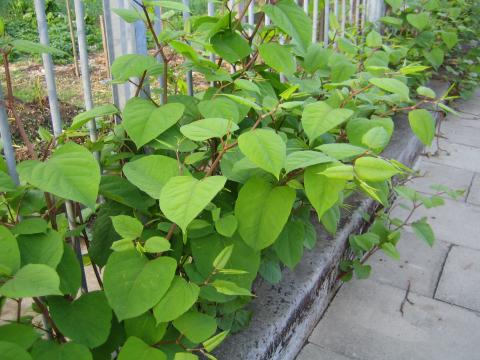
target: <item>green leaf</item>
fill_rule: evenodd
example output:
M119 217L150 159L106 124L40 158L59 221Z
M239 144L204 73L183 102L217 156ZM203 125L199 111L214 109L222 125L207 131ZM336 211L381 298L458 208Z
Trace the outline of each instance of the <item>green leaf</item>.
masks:
M362 143L369 148L375 151L375 150L380 151L385 148L389 144L390 136L384 127L378 126L379 127L374 127L369 130L363 135L362 139Z
M254 82L244 79L236 79L234 82L235 87L238 89L254 92L259 94L261 93L260 89Z
M18 345L14 343L4 341L0 341L0 352L2 355L2 360L32 360L32 358L28 352Z
M359 146L367 146L377 153L381 152L388 143L389 142L394 130L394 124L392 118L373 118L369 119L365 118L356 118L351 120L347 123L346 130L349 141L352 145ZM384 129L386 133L380 134L381 130L377 128L380 127ZM366 134L375 129L372 133L368 135ZM372 144L376 146L368 146ZM369 144L365 143L366 140Z
M310 221L306 221L304 224L305 230L305 235L303 243L306 248L310 250L314 248L317 241L317 232L315 227Z
M45 342L43 347L39 350L35 349L35 360L93 360L92 355L88 348L80 344L70 342L62 344L58 344L51 342Z
M436 94L435 91L430 88L422 86L419 86L416 91L420 95L431 99L435 99L436 98Z
M215 318L211 317L211 316L194 311L185 313L185 314L173 321L173 325L180 333L185 335L187 339L195 343L200 343L206 340L212 336L215 332L217 328L217 324Z
M185 12L190 12L190 11L189 7L182 3L174 2L176 1L159 0L156 0L152 1L148 1L149 6L157 6L174 10Z
M181 353L176 352L173 360L197 360L199 359L197 355L187 352L179 352Z
M412 26L421 31L423 30L429 25L430 21L430 17L429 13L423 12L420 13L410 14L407 15L407 20Z
M4 283L0 288L0 295L11 298L34 297L52 295L61 295L59 288L60 280L55 270L48 266L43 264L28 264L17 271L13 278Z
M60 280L60 289L63 294L76 295L81 284L81 272L80 265L78 261L77 257L72 247L65 243L63 246L64 247L63 254L62 258L56 269L57 273L59 274Z
M451 50L458 42L458 37L456 32L452 32L443 31L441 34L442 39L446 46Z
M201 101L198 105L199 110L202 116L206 118L224 118L237 124L242 120L245 114L241 115L239 106L232 100L225 97L218 96L210 100L205 100Z
M63 56L67 55L62 51L49 46L27 40L21 39L13 40L11 44L13 45L14 49L21 52L25 52L31 54L49 54Z
M218 95L221 96L226 97L232 100L236 103L239 104L248 109L253 108L253 109L258 111L262 110L261 106L258 105L254 100L254 98L249 98L244 96L240 96L231 94L222 93Z
M10 275L14 273L19 269L21 262L20 252L18 246L17 241L8 229L2 225L0 225L0 266L8 269L9 271L6 275Z
M180 175L179 166L176 160L170 157L159 155L148 155L124 165L123 172L127 179L134 185L155 199L160 199L161 190L171 177Z
M226 119L220 118L209 118L205 119L199 120L183 126L180 129L181 133L188 138L195 141L204 141L211 138L221 138L228 133L232 133L239 129L238 125Z
M431 145L435 135L435 121L431 113L424 109L417 109L409 112L408 117L411 129L418 138L423 144L427 146Z
M294 59L291 54L291 50L286 46L281 45L277 43L271 42L269 43L265 43L259 46L259 51L260 55L267 65L279 72L289 75L294 73L296 69L296 64Z
M278 179L285 162L286 156L286 145L282 138L272 130L262 129L257 129L245 132L239 136L238 141L239 147L242 153L252 162L264 170L274 175Z
M155 200L140 191L126 179L122 177L113 175L103 175L101 178L99 193L101 195L106 199L110 199L116 202L137 210L145 214L149 214L149 207L155 204Z
M118 356L118 360L137 360L141 359L156 360L167 360L166 355L160 350L154 347L151 347L140 339L136 337L130 336L122 347L120 352Z
M445 55L444 51L443 51L439 48L434 48L433 50L429 51L423 50L423 55L426 59L433 67L436 71L443 64Z
M213 267L216 269L222 269L225 267L229 260L232 254L233 250L233 244L229 246L225 247L217 256L213 262Z
M371 270L371 266L369 265L363 265L358 261L354 261L353 264L354 273L358 279L366 279L370 276Z
M340 163L336 163L332 164L324 170L319 173L320 174L332 179L334 179L353 180L354 176L353 166Z
M398 251L395 246L391 243L387 242L388 243L383 243L381 246L382 251L390 257L395 260L400 260L400 255Z
M5 192L14 191L16 188L16 186L11 177L6 173L2 171L0 171L0 192Z
M435 240L435 236L433 231L431 227L427 222L425 218L421 218L423 219L413 222L411 225L412 228L417 237L426 242L429 246L433 246Z
M264 259L261 264L259 271L260 274L262 278L271 284L276 284L281 281L282 275L282 274L279 262L276 260L268 259Z
M134 250L129 251L116 252L111 255L107 263L104 273L104 284L105 294L111 307L119 320L135 317L150 309L159 302L168 289L173 279L177 265L174 259L167 257L161 257L150 261L144 256Z
M334 83L339 83L348 80L356 73L357 69L357 65L348 60L340 59L339 61L335 61L331 67L331 81ZM333 59L333 56L329 59Z
M412 74L422 72L430 68L428 66L418 65L409 65L404 67L403 67L399 70L401 74L405 75Z
M366 151L365 149L360 147L345 143L338 143L333 144L327 144L321 145L315 148L321 151L335 159L340 160L344 160L356 157L362 154Z
M232 31L224 31L226 32L221 32L212 37L211 42L213 48L218 55L229 62L234 63L246 57L251 53L251 49L247 40L240 35L236 32Z
M366 45L369 47L374 48L378 48L382 46L382 36L377 31L373 30L371 31L370 31L366 38Z
M300 168L305 168L309 166L335 161L335 159L329 157L320 152L308 150L304 151L296 151L289 154L286 159L286 163L285 168L287 173Z
M112 312L108 304L103 291L96 291L84 294L74 301L71 302L62 297L50 297L48 300L49 309L53 320L62 334L74 341L91 348L97 347L105 342L109 336L112 317Z
M48 233L27 235L19 235L17 240L21 255L22 265L33 263L34 264L44 264L54 268L59 264L63 254L64 245L62 237L55 231L50 229L46 232Z
M320 69L328 69L328 60L332 54L332 50L324 47L319 43L312 43L309 48L303 62L303 66L306 71L310 73L314 73L316 71Z
M236 230L237 230L238 224L237 218L233 215L232 214L222 217L215 222L215 228L218 233L226 237L232 237Z
M385 0L385 1L392 9L395 13L404 3L404 0Z
M400 96L402 100L409 101L409 88L402 82L396 79L388 78L372 78L368 80L372 84L385 91L396 94Z
M353 111L348 109L333 108L325 102L321 101L316 102L306 106L303 112L301 121L304 129L311 142L312 142L320 136L340 125L353 115Z
M153 345L159 342L163 338L165 334L167 329L168 323L163 323L157 324L153 315L151 312L147 312L137 317L125 320L124 323L126 336L129 337L133 336L140 339L149 345Z
M297 44L300 51L305 54L307 51L311 43L312 25L312 21L305 13L302 9L291 0L281 0L272 5L266 4L263 9L265 13L275 25L292 38L295 44Z
M168 322L176 319L189 310L195 303L197 301L200 289L196 284L187 282L186 280L178 276L176 276L168 290L160 301L153 309L153 313L158 324L164 322Z
M333 206L337 203L340 195L346 185L346 181L328 177L320 173L325 170L331 165L327 164L321 164L310 167L305 171L304 178L305 193L307 197L316 211L319 219Z
M211 284L219 293L231 296L253 296L249 290L244 288L242 288L235 284L234 282L222 280L216 280L211 283Z
M293 220L288 222L279 236L274 246L275 251L279 259L288 267L292 269L299 263L303 255L303 251L305 232L305 227L302 221L297 220Z
M46 232L48 228L48 223L41 218L28 218L24 219L12 228L12 232L17 235L26 234L37 234Z
M128 54L126 55L120 56L115 59L111 67L111 71L114 82L118 83L127 82L130 78L141 77L143 73L157 64L155 57L145 55L137 54Z
M134 9L129 9L115 8L111 10L120 17L126 22L129 23L133 23L140 20L143 21L143 18L138 11Z
M366 156L360 158L355 161L354 169L357 176L363 180L377 182L386 180L399 173L400 171L393 165L389 162L385 160L378 158Z
M69 200L77 201L94 209L99 188L100 178L100 168L92 153L82 146L72 142L69 142L56 150L48 161L44 162L32 160L21 163L17 169L21 178L41 190Z
M6 342L13 343L19 346L24 349L29 349L36 340L40 338L41 334L35 330L32 326L19 323L11 323L0 326L0 342Z
M280 234L288 219L294 202L296 197L295 190L286 186L274 186L265 180L254 177L249 180L240 190L238 197L235 204L235 215L238 221L238 229L241 236L247 245L256 250L260 250L273 244Z
M221 344L225 338L229 335L229 331L224 331L220 333L203 342L203 346L207 352L211 352Z
M144 247L145 251L151 253L159 253L164 252L170 250L170 243L166 238L159 236L153 236L146 240Z
M123 114L123 125L127 133L139 148L157 137L178 122L185 110L185 105L178 103L171 103L158 107L154 105L148 100L136 97L129 100L125 106Z
M123 239L133 240L138 238L141 236L143 229L143 224L138 220L134 217L123 215L112 216L112 223L115 230Z
M115 105L111 104L107 104L105 105L97 106L90 110L81 113L75 116L72 120L72 124L69 128L69 130L76 130L80 128L89 121L96 118L101 118L106 116L118 114L119 110Z
M178 176L170 179L162 190L160 198L160 207L165 216L170 220L175 223L185 232L188 226L214 198L223 188L227 179L222 176L213 176L198 180L189 176Z

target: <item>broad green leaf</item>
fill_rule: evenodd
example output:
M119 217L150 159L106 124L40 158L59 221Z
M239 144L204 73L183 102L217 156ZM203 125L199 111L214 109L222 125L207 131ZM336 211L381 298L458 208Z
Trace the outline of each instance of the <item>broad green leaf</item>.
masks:
M232 100L225 97L218 96L210 100L205 100L201 101L198 105L199 110L202 116L206 118L224 118L237 124L244 119L237 104Z
M259 271L259 273L263 279L270 283L271 284L276 284L281 281L282 275L282 274L279 262L277 260L269 259L263 259Z
M44 219L40 218L26 218L17 224L12 228L12 232L17 235L27 234L25 235L43 233L47 232L48 227L48 223Z
M335 159L339 160L343 160L350 159L365 153L365 149L360 147L345 143L333 144L327 144L321 145L315 148L321 151Z
M80 128L89 121L96 118L99 118L119 113L119 109L115 105L111 104L104 105L98 106L90 110L81 113L75 116L72 120L72 124L69 128L69 130L76 130Z
M389 179L400 172L396 167L389 162L380 158L367 156L359 158L355 162L354 169L357 176L361 179L367 181L371 181L376 182L383 181Z
M428 87L420 86L416 90L419 95L429 98L434 99L436 98L436 94L435 91Z
M170 250L170 243L166 238L159 236L153 236L146 240L144 247L145 251L151 253L159 253L164 252Z
M244 79L236 79L234 82L235 87L239 89L254 92L260 94L260 89L254 82Z
M57 272L60 278L60 289L63 294L67 295L76 295L81 285L81 271L79 262L77 257L72 247L65 243L62 258L56 269Z
M48 192L63 198L76 201L86 205L91 208L94 208L99 188L100 178L100 168L92 153L82 146L72 142L69 142L56 150L48 161L44 162L32 160L21 163L17 168L20 176L24 180L43 191Z
M305 227L302 221L296 220L290 220L285 226L274 245L275 252L280 260L288 267L292 269L299 263L303 255L303 251L305 232Z
M242 153L252 162L264 170L274 175L278 179L285 162L286 156L286 145L282 138L272 130L262 129L257 129L245 132L239 136L238 141L239 147Z
M204 141L211 138L221 138L228 133L232 133L239 129L238 125L226 119L220 118L209 118L205 119L199 120L183 126L180 129L181 133L188 138L195 141Z
M456 32L450 31L444 31L440 33L443 41L449 49L452 49L458 42L458 37Z
M128 54L126 55L122 55L115 59L112 65L111 70L112 75L114 82L119 83L125 82L132 78L137 77L141 77L143 73L151 68L157 64L155 57L145 55L137 54Z
M137 147L141 147L157 137L178 122L185 110L185 105L178 103L171 103L158 107L154 105L148 100L136 97L129 100L125 106L123 114L123 125L127 133L135 143Z
M124 165L123 172L127 179L134 185L155 199L160 199L161 190L171 177L180 175L180 172L178 162L173 158L161 155L148 155Z
M185 232L188 226L213 199L223 188L227 179L222 176L213 176L198 180L189 176L178 176L170 179L161 191L160 202L160 207L165 216L170 220L175 223Z
M401 19L394 17L389 16L385 16L380 18L380 21L386 24L391 26L400 27L403 23L402 19ZM394 0L396 1L398 0Z
M412 26L421 31L425 29L430 23L430 14L425 12L420 12L422 13L408 14L406 18L407 20Z
M139 190L131 183L127 179L123 177L112 175L103 175L101 178L99 193L101 195L106 199L110 199L116 202L137 210L145 214L149 214L149 207L155 204L155 200L150 197Z
M317 241L317 232L315 227L310 221L306 221L304 224L305 230L305 235L303 243L306 248L310 250L314 248Z
M377 48L382 46L382 36L377 31L373 30L371 31L370 31L366 38L366 45L369 47L373 48Z
M371 149L379 152L385 148L388 144L390 140L390 136L384 127L378 126L379 127L374 127L369 130L363 135L362 140L362 144Z
M296 64L294 58L292 57L291 50L286 46L277 43L271 42L269 43L265 43L259 46L259 51L260 55L267 65L279 72L289 75L294 73L296 69Z
M372 84L385 91L396 94L400 96L402 100L409 101L409 88L402 82L396 79L390 78L372 78L368 80Z
M48 266L43 264L28 264L16 272L14 276L0 287L0 295L11 298L34 297L52 295L62 295L59 289L60 281L59 277L55 270Z
M331 81L334 83L339 83L350 79L354 75L357 70L357 66L350 61L346 60L335 61L331 67Z
M234 63L246 57L251 53L251 49L247 40L240 35L236 32L232 31L227 31L219 33L212 37L211 42L213 48L218 55L226 60L231 63Z
M340 125L353 115L353 111L348 109L333 108L325 102L320 101L307 105L304 110L302 116L302 125L311 143L320 136Z
M186 280L178 276L176 276L168 290L160 301L153 309L153 313L155 317L157 324L164 322L168 322L176 319L189 310L195 303L197 301L200 289L196 284L187 282Z
M371 266L369 265L364 265L362 264L358 261L354 261L353 263L353 267L355 275L358 279L366 279L370 276L371 270Z
M0 341L0 352L2 355L2 360L32 360L32 358L28 352L18 345L12 342Z
M138 360L142 359L155 360L167 360L166 355L160 350L147 344L140 339L134 336L130 336L122 347L120 352L118 356L118 360Z
M167 257L162 257L151 260L134 250L129 251L116 252L111 255L107 263L104 273L104 284L105 294L118 319L121 320L138 316L150 309L159 302L168 289L173 279L177 265L174 259Z
M385 0L386 3L391 7L394 12L398 10L403 4L404 6L404 0Z
M232 237L236 230L237 230L238 224L237 218L233 215L231 214L226 216L222 217L215 222L215 228L219 234L220 234L227 237Z
M167 329L168 323L163 323L157 324L156 320L151 312L147 312L137 317L125 320L124 323L126 336L129 337L133 336L140 339L149 345L153 345L159 342L163 338L165 334Z
M232 100L236 103L241 105L248 109L253 108L253 109L258 111L262 110L261 106L260 106L256 103L254 98L249 98L245 96L240 96L232 94L221 93L220 96L226 97Z
M429 246L433 246L435 240L435 236L433 231L431 227L427 222L425 218L416 221L411 224L412 228L417 237L426 242Z
M134 217L123 215L112 216L112 223L115 230L123 239L132 240L139 238L141 236L143 229L143 224L138 220Z
M443 64L445 55L444 51L439 48L434 48L433 50L429 51L423 50L423 55L427 60L433 67L434 69L438 70L439 67Z
M409 112L408 117L411 129L418 138L423 144L427 146L431 145L435 135L435 121L432 115L428 110L424 109L417 109Z
M263 10L275 25L292 38L295 44L297 44L300 51L305 54L307 51L311 43L312 25L312 20L305 13L302 9L291 0L280 0L273 5L269 4L264 6Z
M286 186L274 186L265 180L253 177L240 190L235 206L235 215L238 221L238 230L243 240L253 249L260 250L273 244L281 232L289 217L295 198L295 190Z
M206 340L212 336L215 332L217 328L217 324L215 318L205 314L194 311L192 311L185 314L173 321L173 325L180 333L185 335L187 339L195 343L200 343Z
M11 42L15 50L31 54L49 54L63 56L67 54L62 51L49 46L23 39L16 39Z
M294 170L318 164L331 162L336 160L320 152L308 150L304 151L296 151L289 154L286 159L286 163L285 167L287 174Z
M331 165L327 164L320 164L307 168L304 175L304 180L305 192L307 197L316 211L319 219L333 206L336 204L339 199L340 194L343 190L346 184L345 180L330 178L320 173L325 170Z
M354 176L353 166L340 163L336 163L332 164L324 170L319 173L320 174L332 179L353 180Z
M382 251L390 257L394 259L395 260L400 260L400 255L398 251L395 246L391 243L386 242L388 243L383 243L381 246Z
M41 335L36 329L29 325L18 323L8 323L0 326L0 342L8 342L13 343L19 346L24 349L29 349L32 345Z
M62 238L59 233L50 229L46 233L27 235L19 235L17 241L21 256L22 265L31 264L44 264L49 266L52 268L56 268L62 258L64 246Z
M347 124L346 131L350 144L357 146L366 146L379 154L389 142L394 130L394 121L390 118L374 118L369 119L365 118L359 118L351 119ZM371 133L368 133L372 130L379 127L384 128L385 134L378 129Z
M14 273L19 269L21 262L19 247L15 238L7 228L0 224L0 266L8 269L9 271L6 275L10 275Z
M216 280L211 283L211 284L219 293L231 296L253 296L249 290L244 288L242 288L235 284L234 282L222 280Z
M6 173L2 171L0 171L0 192L5 192L14 191L16 188L16 186L11 177Z
M93 360L92 355L88 348L83 345L73 342L68 342L63 344L59 344L52 342L45 342L42 347L34 348L35 354L34 360Z
M62 334L74 341L91 348L97 347L105 342L109 336L112 317L112 312L108 304L103 291L96 291L84 294L74 301L71 302L62 297L50 297L48 300L49 309L53 320Z
M309 47L306 55L303 62L303 67L307 72L312 73L320 69L324 69L328 68L328 60L332 54L332 50L324 47L319 43L312 43Z

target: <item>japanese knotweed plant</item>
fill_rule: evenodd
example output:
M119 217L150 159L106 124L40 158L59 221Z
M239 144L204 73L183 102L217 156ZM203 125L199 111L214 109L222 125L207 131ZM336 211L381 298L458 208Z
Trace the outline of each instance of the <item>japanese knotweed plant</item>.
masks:
M211 352L229 334L246 326L252 314L244 307L253 299L252 284L258 275L272 283L280 282L282 265L295 269L305 249L314 248L320 226L332 234L337 230L342 210L351 207L350 196L360 194L371 198L380 205L368 232L350 237L353 256L342 263L339 276L345 280L354 275L363 279L371 271L365 261L377 249L397 259L396 245L404 228L409 227L428 244L434 244L433 232L425 219L413 220L412 213L421 206L431 208L442 204L442 195L457 196L458 192L437 186L438 194L427 196L402 185L394 186L393 178L405 178L413 173L407 166L381 155L396 130L392 115L406 111L412 132L427 146L435 137L435 122L431 113L442 101L433 90L417 83L428 69L406 58L390 60L395 48L374 31L357 38L353 29L346 41L335 36L339 27L333 26L332 37L338 45L329 47L311 43L312 22L292 0L283 0L257 8L258 26L250 29L239 20L246 14L234 14L226 5L218 15L192 17L183 31L169 27L169 18L189 9L166 1L137 2L139 11L116 11L126 22L144 21L155 47L149 55L129 54L116 59L111 69L114 83L133 83L137 91L121 110L109 103L80 114L56 141L40 145L40 157L19 163L20 186L14 184L1 166L2 213L0 265L0 293L6 308L17 303L17 312L10 323L0 326L0 351L14 359L197 359L202 356L215 359ZM410 202L408 214L401 220L389 215L393 192ZM168 8L162 33L154 32L153 4ZM197 93L193 96L184 94L184 74L193 70ZM100 132L95 144L87 140L85 125L95 118ZM89 253L81 259L71 248L70 241L82 238ZM82 267L96 274L96 283L82 279ZM30 303L43 318L42 323L22 306ZM69 220L65 214L65 199L73 214ZM261 26L266 14L273 24Z

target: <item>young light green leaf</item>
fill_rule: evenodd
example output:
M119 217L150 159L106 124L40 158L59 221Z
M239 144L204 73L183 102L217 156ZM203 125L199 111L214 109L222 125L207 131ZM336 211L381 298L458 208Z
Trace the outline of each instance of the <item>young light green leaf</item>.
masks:
M222 343L224 339L228 336L230 331L227 331L229 330L218 333L218 334L203 342L203 346L207 352L211 352L212 351Z
M185 335L187 339L195 343L200 343L206 340L212 336L215 332L217 328L217 324L215 318L205 314L194 311L192 311L185 314L173 321L173 325L180 333Z
M115 105L111 104L104 105L98 106L90 110L81 113L75 116L72 120L72 124L69 128L69 130L76 130L80 128L89 121L96 118L99 118L119 113L119 109Z
M152 253L159 253L164 252L170 250L171 245L169 241L165 238L160 236L153 236L146 240L144 247L145 252Z
M366 152L364 148L345 143L337 143L333 144L326 144L316 147L316 149L321 151L335 159L340 160L345 160L356 157Z
M272 130L262 129L257 129L245 132L239 136L238 141L239 147L242 153L251 161L262 169L271 173L278 179L285 162L286 156L286 145L282 138Z
M231 296L253 296L249 290L238 286L238 285L233 282L224 280L214 280L210 285L214 287L219 293Z
M226 237L231 237L236 231L238 226L238 222L235 216L231 214L220 218L216 221L215 222L215 228L219 234L220 234Z
M217 256L213 262L213 267L216 269L223 269L228 262L232 254L233 250L233 244L229 246L225 247Z
M11 298L35 297L53 295L62 295L59 289L60 281L59 277L55 270L48 266L43 264L28 264L16 272L14 276L0 287L0 295Z
M408 117L411 129L418 138L423 144L428 146L431 145L435 135L435 121L431 113L425 109L417 109L409 112Z
M224 31L226 32L221 32L212 37L211 42L213 48L218 55L230 63L234 63L246 57L251 53L251 49L247 40L234 31Z
M392 243L388 242L387 243L383 243L381 246L382 251L390 257L395 260L400 260L400 254L396 248Z
M420 86L416 90L419 95L432 99L436 99L436 95L435 91L428 87Z
M119 215L117 216L112 216L111 218L113 226L116 232L124 239L129 240L133 240L138 238L141 236L143 229L143 225L140 221L133 217L124 215Z
M419 12L421 13L408 14L406 18L407 18L407 20L412 26L421 31L423 30L429 25L430 21L430 17L429 13L425 12Z
M296 69L296 64L293 57L292 58L291 52L287 46L278 44L278 43L271 42L269 43L265 43L259 46L259 51L260 55L267 65L271 67L275 70L282 73L289 75L294 73Z
M62 56L67 55L62 51L49 46L38 43L23 39L16 39L12 41L14 49L21 52L25 52L31 54L50 54Z
M372 84L383 90L399 95L403 99L401 100L409 101L409 88L402 82L396 79L390 78L372 78L368 80Z
M366 45L369 47L373 48L377 48L382 46L382 37L377 31L373 30L371 31L370 31L366 38Z
M133 336L138 338L145 342L146 344L151 345L157 344L165 335L169 324L165 322L157 324L153 314L151 312L147 312L137 317L124 320L125 334L128 337Z
M213 199L223 188L226 182L227 178L222 176L213 176L198 180L189 176L178 176L170 179L161 191L160 202L160 207L165 216L170 220L175 223L185 232L188 226Z
M0 228L0 247L3 251L0 251L0 266L4 267L10 271L5 275L10 275L14 273L19 269L20 265L20 253L17 241L8 229L2 225Z
M122 347L118 356L118 360L137 360L141 359L156 360L167 360L166 355L160 350L154 347L150 346L140 339L134 336L130 336Z
M145 55L137 54L126 54L128 55L123 55L116 58L111 67L111 72L115 83L122 83L127 81L131 78L137 77L141 77L143 73L157 64L155 57Z
M433 246L435 240L435 236L433 231L430 225L427 223L426 218L421 218L423 219L413 222L411 225L412 228L417 237L426 242L429 246Z
M335 163L333 164L332 164L324 170L319 173L320 174L332 179L351 180L354 178L354 173L353 166L340 163Z
M371 181L376 182L383 181L389 179L400 172L396 167L389 162L380 158L367 156L359 158L355 161L354 168L356 175L361 179L367 181Z
M220 118L209 118L205 119L198 120L186 125L183 125L180 129L181 133L188 138L195 141L203 141L207 140L211 138L221 138L228 133L233 133L239 129L238 125L226 119Z
M320 152L308 150L304 151L296 151L289 154L286 159L286 163L285 167L287 174L294 170L318 164L332 162L336 160Z

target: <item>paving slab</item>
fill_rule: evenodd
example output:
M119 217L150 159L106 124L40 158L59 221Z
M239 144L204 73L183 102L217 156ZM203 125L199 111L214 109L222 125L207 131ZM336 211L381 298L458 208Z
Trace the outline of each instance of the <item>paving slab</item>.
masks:
M480 147L480 126L469 126L466 124L452 120L447 120L442 122L441 127L441 134L446 137L449 142L459 144L476 147ZM480 124L480 120L476 120Z
M452 167L440 164L429 162L422 158L417 165L416 168L420 171L421 177L415 178L408 183L408 185L423 193L432 194L437 192L429 186L436 184L446 185L452 189L459 190L467 190L471 184L474 174L472 171ZM462 196L461 199L464 200L465 196Z
M297 360L356 360L353 358L344 356L328 350L322 348L314 344L307 344L302 350L300 354L298 355Z
M473 360L479 357L478 347L480 323L480 316L470 311L419 295L410 293L409 298L415 305L405 304L403 317L399 310L406 291L369 280L352 282L344 285L330 306L322 320L312 334L309 341L321 347L348 357L361 360Z
M451 143L447 140L440 140L440 147L441 149L436 156L425 157L425 161L450 166L475 172L480 172L480 148L464 145ZM436 151L436 145L427 151L433 153Z
M412 292L429 297L433 297L438 281L439 276L450 246L450 244L442 241L437 241L432 248L419 239L413 234L408 232L404 232L397 246L401 259L397 261L379 251L372 256L368 263L372 266L372 272L371 279L380 283L393 286L402 289L407 289L409 283Z
M468 203L480 206L480 174L475 174L475 176L473 180L468 194L467 201Z
M457 305L480 312L480 251L458 246L454 246L449 253L441 276L435 298L453 304Z
M480 250L480 207L478 206L447 199L445 199L445 204L436 208L428 209L421 207L417 209L411 218L411 222L417 220L423 217L427 217L429 222L432 227L437 239L453 244L461 245ZM392 215L401 219L405 219L409 211L398 206L392 210ZM411 227L405 227L406 230L412 232Z

